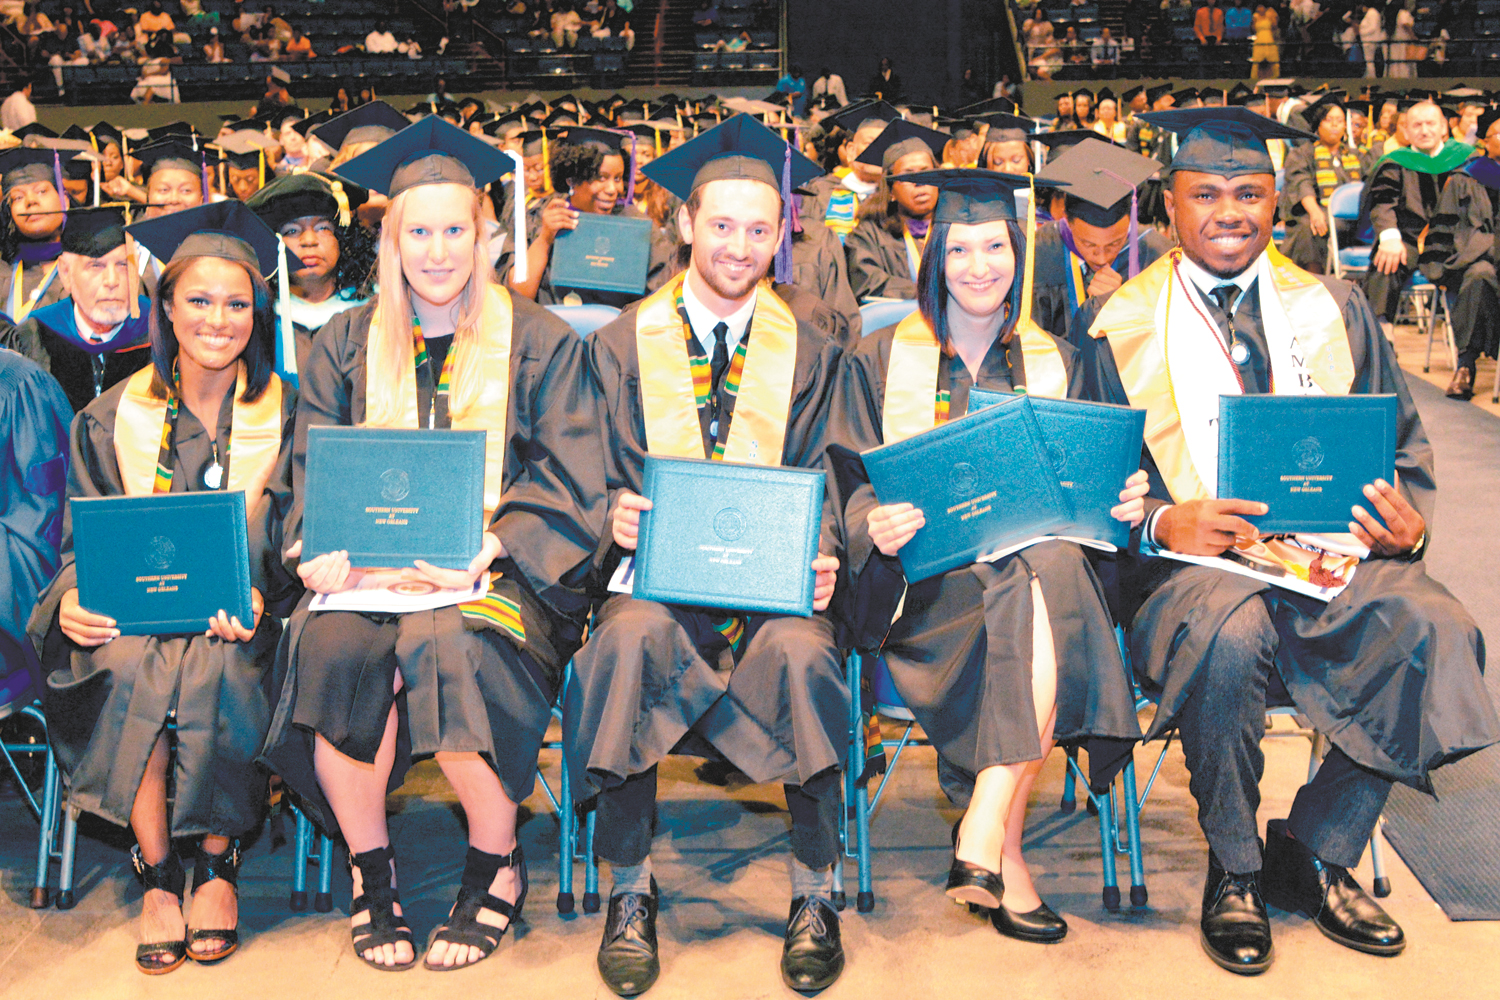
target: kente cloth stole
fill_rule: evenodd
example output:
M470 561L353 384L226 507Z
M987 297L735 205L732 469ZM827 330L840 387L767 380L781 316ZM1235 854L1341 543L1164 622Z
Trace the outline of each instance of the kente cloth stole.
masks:
M139 496L172 491L174 439L180 400L176 387L162 387L152 365L131 374L117 408L114 435L114 450L126 495ZM246 511L249 516L275 468L282 444L282 382L273 374L263 394L255 402L243 402L247 368L240 362L234 391L230 440L222 461L227 473L223 488L228 491L243 490L246 494ZM217 432L215 427L204 428L211 436Z
M841 185L833 189L825 215L825 226L836 234L842 246L848 234L856 227L859 196L853 191Z
M513 306L508 289L490 283L486 290L475 342L463 362L476 365L485 373L478 399L461 415L453 416L449 409L449 392L458 360L459 344L451 344L441 372L434 381L432 424L447 422L452 429L486 431L484 487L484 519L487 527L503 494L507 420L511 377L510 363L513 328ZM523 643L526 639L518 604L496 592L501 575L492 573L492 587L485 597L458 605L468 624L499 629ZM413 365L398 368L398 392L403 401L403 417L396 427L415 430L422 426L418 412L417 370L431 361L418 323L413 319ZM372 386L366 377L366 414L372 412ZM371 315L370 330L378 329L380 305Z
M725 379L725 390L734 400L733 409L720 415L717 438L708 456L704 455L699 409L708 404L712 392L708 359L702 355L682 304L685 275L680 275L643 301L637 312L636 337L642 410L648 453L659 456L710 459L768 466L780 465L790 407L797 348L797 323L790 311L764 280L759 288L749 330L741 339ZM738 653L746 629L743 619L734 616L713 625Z
M1332 193L1342 183L1337 175L1330 150L1320 142L1315 144L1315 176L1320 202L1326 205ZM1359 159L1353 152L1345 149L1340 157L1339 164L1350 183L1361 180Z
M1110 296L1089 330L1090 337L1108 339L1129 404L1146 410L1145 441L1175 502L1215 496L1217 464L1217 396L1241 393L1237 372L1219 335L1195 309L1196 295L1177 266L1182 252L1179 247L1152 264ZM1272 365L1272 390L1279 393L1347 395L1355 373L1341 310L1320 279L1297 267L1270 245L1257 263L1261 313Z

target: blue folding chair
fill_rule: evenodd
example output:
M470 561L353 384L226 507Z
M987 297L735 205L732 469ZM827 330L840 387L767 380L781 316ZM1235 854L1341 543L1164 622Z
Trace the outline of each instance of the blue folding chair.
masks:
M1339 247L1338 222L1356 222L1360 216L1360 205L1364 186L1363 182L1350 182L1339 186L1330 194L1327 207L1329 219L1329 262L1331 271L1336 277L1345 278L1349 275L1362 276L1368 272L1373 248L1369 246Z
M608 323L620 313L619 309L601 304L584 304L575 306L557 305L548 305L547 309L566 321L580 337L585 337Z
M864 303L860 308L863 336L867 336L873 332L898 323L917 308L916 300L879 300Z

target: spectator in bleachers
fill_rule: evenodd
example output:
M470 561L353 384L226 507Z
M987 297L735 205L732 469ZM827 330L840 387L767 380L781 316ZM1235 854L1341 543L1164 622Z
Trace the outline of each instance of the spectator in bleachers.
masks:
M836 107L845 107L849 102L844 82L841 76L824 67L820 69L818 75L812 83L810 92L811 97L815 100L826 95L833 97L836 103Z
M892 60L888 57L880 57L877 70L870 80L866 88L866 93L879 94L880 98L891 104L900 103L904 96L901 78L894 70Z
M1365 78L1377 78L1380 74L1379 69L1385 62L1384 44L1387 39L1380 6L1373 2L1358 4L1355 13L1355 23L1361 52L1363 56Z
M1230 0L1230 6L1224 10L1224 37L1227 50L1226 62L1236 64L1248 61L1251 40L1254 34L1253 17L1251 10L1245 4L1245 0Z
M77 51L87 64L98 64L104 62L110 54L110 44L102 35L97 22L89 22L78 36Z
M1053 25L1043 17L1041 22L1033 26L1033 30L1028 33L1029 66L1036 78L1050 81L1063 64L1063 51L1055 39Z
M748 31L742 30L736 34L726 37L721 37L710 47L712 51L727 52L739 52L744 51L748 48L751 38Z
M407 35L405 39L398 44L397 50L399 54L404 54L410 59L417 60L421 59L423 54L421 45L417 40L414 35Z
M311 45L310 39L304 34L300 27L293 27L292 32L292 37L287 43L284 51L287 58L296 61L310 60L316 58L316 54Z
M1101 35L1091 42L1091 64L1096 67L1117 65L1120 60L1120 44L1113 36L1111 30L1107 25L1101 28Z
M47 53L47 62L51 70L57 90L60 95L65 94L65 81L62 67L88 65L88 59L77 47L71 48L65 58L63 50L49 46L43 48Z
M1225 23L1223 10L1218 7L1217 0L1206 0L1206 4L1195 9L1193 20L1194 33L1199 46L1199 57L1206 73L1223 62L1221 48L1224 39Z
M800 65L793 64L789 68L788 72L779 78L776 87L777 92L793 95L792 114L799 119L804 116L805 112L807 93L807 81ZM741 33L748 45L749 37L747 33Z
M693 24L700 28L712 28L718 23L718 12L713 0L700 0L698 8L693 12Z
M168 63L179 60L176 47L173 41L171 32L163 30L154 32L148 39L144 49L143 54L147 60Z
M169 37L175 30L175 24L170 15L164 11L161 0L152 0L146 12L140 14L135 25L135 44L138 50L144 53L157 32L166 31Z
M565 47L571 49L576 47L578 36L582 28L582 19L568 0L563 0L554 10L550 18L551 36L554 46L561 48Z
M17 29L27 46L28 53L35 54L39 49L46 35L52 31L53 25L47 14L38 10L35 0L28 0L24 8L25 13Z
M241 37L242 42L251 48L250 61L276 61L281 55L281 43L271 25L262 19L250 25Z
M287 87L290 82L290 75L281 69L273 67L266 78L267 91L258 102L256 112L262 114L274 108L292 106L295 102Z
M623 9L616 9L607 16L606 22L615 36L625 40L627 52L633 50L636 38L627 15Z
M1275 79L1280 76L1280 47L1278 37L1278 16L1275 9L1264 3L1258 3L1252 18L1254 36L1250 59L1250 80Z
M167 59L152 57L141 63L140 72L135 85L130 94L130 99L137 103L180 103L180 97Z
M338 115L353 109L354 105L349 86L340 82L330 103L329 110Z
M225 52L224 46L217 27L211 27L208 40L202 48L205 61L209 63L226 63L230 61Z
M396 38L389 29L385 20L377 20L374 29L366 36L364 47L366 52L372 54L379 54L396 53L398 46Z
M1394 19L1390 34L1390 59L1387 66L1386 76L1391 78L1408 79L1415 78L1417 74L1415 58L1419 50L1415 29L1415 19L1410 9L1403 3L1396 3L1394 7Z

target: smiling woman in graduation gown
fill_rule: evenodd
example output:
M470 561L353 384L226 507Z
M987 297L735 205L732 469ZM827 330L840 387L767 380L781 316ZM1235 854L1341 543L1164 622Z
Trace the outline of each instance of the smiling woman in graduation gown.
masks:
M989 908L997 931L1030 940L1057 940L1067 926L1034 896L1020 851L1027 792L1053 742L1098 737L1130 742L1139 738L1133 699L1102 589L1078 545L1045 541L991 563L968 565L925 580L907 581L897 556L899 549L926 521L908 505L882 506L856 468L834 477L850 585L841 611L859 649L883 652L895 686L939 751L944 788L955 801L968 804L949 886L950 896ZM870 334L848 357L834 398L832 439L858 451L908 438L965 413L972 387L1061 398L1067 395L1074 351L1029 320L1030 289L1017 268L1026 240L1015 218L1013 189L1027 178L973 170L942 170L912 176L916 182L940 185L934 227L922 260L920 309L898 325ZM961 356L962 347L979 354L978 341L960 342L954 317L960 312L993 326L993 338L977 359ZM1009 770L1012 793L996 793L990 784ZM1014 891L1002 907L1001 863ZM963 287L976 271L988 289L978 292ZM1131 484L1133 498L1145 493L1142 476ZM950 331L940 341L932 315Z
M225 840L248 833L262 818L266 780L254 763L271 715L265 685L281 629L279 618L300 589L279 560L281 520L289 503L291 445L296 396L273 373L270 295L261 274L275 268L274 237L238 203L222 203L132 227L132 236L166 260L160 293L175 300L153 304L153 364L119 383L85 408L73 421L69 486L70 497L143 495L224 489L246 491L250 571L258 623L214 622L212 634L118 636L108 620L79 608L70 516L64 522L62 567L31 616L29 634L49 675L45 703L59 765L68 778L70 805L134 829L140 844L135 858L147 887L182 894L182 870L166 839L216 837L220 847L200 847L194 891L223 876L232 884L238 856ZM203 276L205 267L253 274L244 294L231 289L228 300L197 313L199 301L218 294ZM136 959L144 972L163 973L181 963L184 942L178 939ZM214 343L225 314L251 314L236 356ZM235 932L220 930L193 940L193 954L222 958L235 949ZM169 715L175 715L171 809L167 813L165 731ZM220 402L206 397L207 373L229 376ZM193 407L210 406L216 411L209 427ZM245 233L248 243L223 232Z
M354 926L356 950L366 962L389 969L410 967L412 934L386 892L393 863L383 805L372 810L349 806L356 784L361 804L399 786L413 761L436 756L467 812L470 846L460 898L428 956L428 967L445 969L486 956L498 945L504 924L475 920L479 906L511 918L524 900L525 870L514 836L516 805L533 790L537 755L563 669L582 636L590 561L603 525L604 497L594 408L580 339L557 317L492 281L480 233L480 191L511 164L508 158L441 120L429 117L336 169L339 173L392 199L383 221L378 298L333 318L318 336L301 377L302 393L294 467L298 501L288 520L289 558L302 558L299 571L312 590L337 593L354 580L344 553L301 553L302 504L307 490L327 487L305 481L309 426L482 429L488 434L484 488L487 529L480 554L467 573L419 565L409 572L445 588L467 587L485 571L492 573L490 591L477 602L407 613L311 612L305 600L291 620L280 664L280 696L264 757L306 803L323 829L343 834L364 887L354 914L371 911L371 920ZM480 885L509 895L503 901L476 889Z

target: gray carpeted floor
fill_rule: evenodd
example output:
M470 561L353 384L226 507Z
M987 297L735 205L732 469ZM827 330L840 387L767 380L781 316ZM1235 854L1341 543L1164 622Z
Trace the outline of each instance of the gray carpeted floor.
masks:
M1500 557L1500 524L1496 523L1493 500L1500 492L1500 420L1472 405L1446 399L1439 390L1418 378L1408 380L1435 450L1439 488L1435 528L1427 560L1429 573L1444 584L1465 604L1490 642L1500 639L1500 579L1490 559ZM1452 920L1500 920L1500 747L1493 747L1435 772L1436 799L1398 785L1385 811L1387 838ZM1500 670L1489 670L1490 691L1500 697Z

